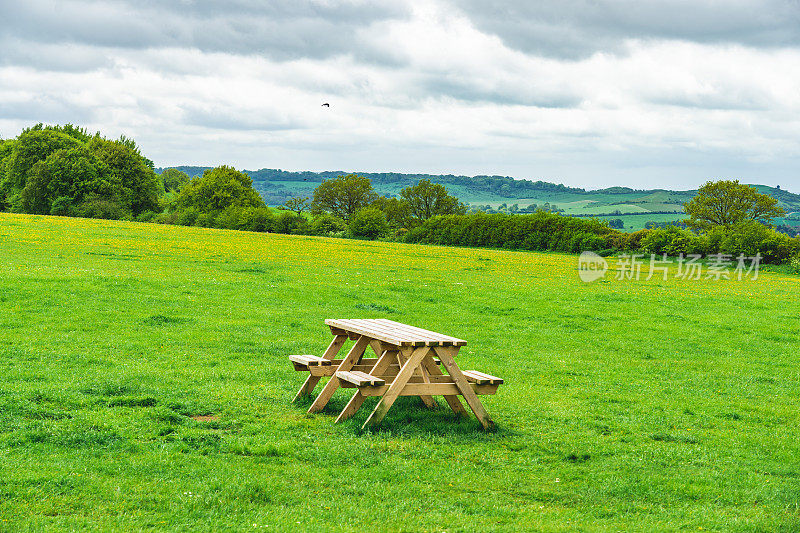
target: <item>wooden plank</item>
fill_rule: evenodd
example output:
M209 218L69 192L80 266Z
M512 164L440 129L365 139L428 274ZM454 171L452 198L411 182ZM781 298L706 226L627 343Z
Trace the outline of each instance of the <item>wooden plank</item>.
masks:
M335 322L337 326L348 331L366 335L382 340L385 339L395 339L390 343L396 346L421 346L425 345L432 346L440 345L443 341L431 337L427 335L421 335L403 331L394 326L385 324L377 321L381 319L327 319L326 324L328 320Z
M348 319L348 322L352 324L351 327L356 328L364 328L365 331L369 331L376 335L387 335L391 337L396 338L409 345L415 346L428 345L431 343L438 344L438 341L428 338L424 338L417 335L411 335L401 331L396 328L382 324L375 319Z
M442 378L446 378L453 379L448 376L444 376L438 365L437 367L438 361L434 362L433 357L427 357L423 359L422 364L428 372L431 381L435 381ZM468 414L459 400L457 395L444 395L445 401L457 416L462 417L468 417Z
M338 423L351 417L359 410L365 399L365 396L359 388L351 399L334 422ZM385 350L374 366L369 372L373 375L382 375L386 373L391 364L395 359L396 355L396 351L392 350Z
M332 340L322 357L332 361L347 339L347 335L336 335ZM298 391L293 401L295 401L311 393L320 380L320 376L310 375L309 376Z
M388 325L392 325L399 330L410 335L417 335L446 343L445 345L450 345L463 346L467 344L465 340L435 332L414 326L393 321L386 319L375 319L377 322Z
M387 331L402 338L412 339L416 341L422 341L429 346L436 346L448 341L435 334L430 334L422 333L426 330L412 331L410 326L389 320L383 319L374 319L371 327L382 328Z
M423 383L430 383L431 381L427 372L424 365L420 364L415 371L414 376L421 376ZM420 397L421 399L428 409L434 409L438 407L437 403L433 397L429 395L421 395ZM428 357L424 358L428 360Z
M303 365L310 366L327 366L331 364L331 361L318 356L310 355L289 355L290 361Z
M378 340L386 342L395 346L404 346L411 345L411 342L387 333L361 326L357 323L351 324L352 320L344 319L326 319L325 322L327 325L360 335L365 335Z
M419 396L423 395L436 396L449 396L456 397L462 393L459 387L454 383L412 383L408 382L403 388L398 396ZM479 385L476 383L470 383L469 386L476 395L494 395L500 385ZM381 396L385 395L391 385L387 384L373 387L364 387L358 390L365 396Z
M431 351L431 347L417 347L408 357L397 376L380 400L373 411L363 425L362 429L368 426L376 426L384 417L393 404L424 357Z
M478 399L473 389L453 359L453 351L457 352L458 348L435 348L434 350L452 378L464 397L466 402L485 429L493 428L494 424L483 406Z
M368 386L379 386L385 384L385 380L360 371L349 371L337 371L334 375L342 381L346 381L359 387Z
M504 380L498 377L489 375L478 371L470 370L462 371L464 375L469 381L473 381L479 384L503 384Z
M369 343L369 337L361 336L351 348L347 355L339 366L338 370L346 371L351 369L358 360L363 354ZM336 390L340 385L340 380L334 375L326 384L307 412L312 413L321 411L328 402Z

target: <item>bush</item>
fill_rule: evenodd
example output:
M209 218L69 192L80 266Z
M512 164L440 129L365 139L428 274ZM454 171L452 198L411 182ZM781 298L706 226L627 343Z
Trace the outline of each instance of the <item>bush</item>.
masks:
M323 213L314 217L311 227L312 233L316 235L329 235L333 233L337 233L346 231L347 225L343 219L330 213Z
M136 219L137 222L152 222L157 215L154 211L144 211L137 216Z
M795 255L791 260L789 264L789 269L791 273L796 274L800 274L800 255Z
M349 230L353 236L372 239L388 235L389 227L385 214L380 209L369 207L359 210L352 218L349 225Z
M68 216L72 214L73 208L73 198L66 196L60 196L55 199L51 205L50 214L58 216Z
M90 196L75 209L75 213L78 217L103 219L112 220L118 220L131 215L126 211L120 201L116 199L93 195L88 195Z
M200 213L198 209L192 206L182 211L177 212L177 218L175 223L179 225L190 226L194 225Z

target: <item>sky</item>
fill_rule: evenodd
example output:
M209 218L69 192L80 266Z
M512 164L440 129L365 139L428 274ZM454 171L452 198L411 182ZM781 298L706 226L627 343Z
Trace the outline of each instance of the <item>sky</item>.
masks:
M156 166L229 164L241 169L328 170L510 176L582 187L693 188L711 179L737 179L800 191L800 0L537 0L316 1L294 0L167 1L0 0L0 138L11 138L33 123L73 123L111 137L132 136Z

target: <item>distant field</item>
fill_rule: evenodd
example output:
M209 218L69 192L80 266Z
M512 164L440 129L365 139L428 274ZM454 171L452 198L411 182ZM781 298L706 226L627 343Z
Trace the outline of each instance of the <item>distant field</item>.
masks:
M626 531L637 530L796 531L800 529L800 329L799 278L764 272L757 281L674 280L579 282L575 256L394 244L0 213L0 530L361 531ZM332 422L349 395L341 390L325 413L311 416L290 401L303 378L286 360L289 353L321 353L330 338L322 322L329 317L385 317L468 339L458 363L506 378L497 395L482 398L499 429L485 434L474 419L460 422L444 407L428 412L415 401L396 403L379 433L360 432L367 408L341 426Z

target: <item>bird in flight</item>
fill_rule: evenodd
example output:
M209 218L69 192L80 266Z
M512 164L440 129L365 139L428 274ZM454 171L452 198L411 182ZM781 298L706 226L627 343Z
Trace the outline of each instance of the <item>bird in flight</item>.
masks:
M325 107L330 107L330 104L326 102L327 103L323 103L322 106Z

